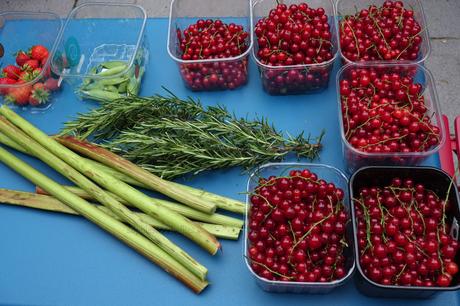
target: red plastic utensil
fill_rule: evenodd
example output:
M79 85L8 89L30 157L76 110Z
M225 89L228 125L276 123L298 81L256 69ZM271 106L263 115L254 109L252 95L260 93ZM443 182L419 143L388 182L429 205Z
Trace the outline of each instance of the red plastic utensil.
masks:
M456 117L454 123L454 134L450 134L449 123L447 116L443 115L443 122L447 135L450 136L440 150L439 153L441 168L451 176L455 176L455 169L454 157L455 155L460 165L460 116ZM460 185L459 188L460 191Z

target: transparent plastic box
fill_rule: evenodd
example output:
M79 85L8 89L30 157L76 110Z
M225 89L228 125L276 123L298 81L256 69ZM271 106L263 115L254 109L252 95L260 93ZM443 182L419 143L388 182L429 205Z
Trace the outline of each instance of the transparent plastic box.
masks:
M416 64L388 63L358 63L356 64L349 64L341 68L338 73L336 81L337 85L338 113L343 155L347 171L351 173L364 166L412 166L420 164L428 157L437 153L446 140L445 132L436 89L433 77L430 71L422 65ZM415 76L414 80L422 85L422 93L427 110L426 114L431 117L431 123L435 126L439 128L439 143L425 152L413 152L405 153L401 152L383 153L378 153L364 152L352 146L346 138L342 114L342 107L340 91L340 81L344 79L351 70L356 68L373 68L401 75L405 75L409 74Z
M313 64L305 64L285 66L276 66L264 64L258 59L257 54L259 50L257 40L254 31L256 23L261 19L269 15L269 11L275 7L278 2L271 0L251 0L253 18L252 33L254 43L254 47L252 51L252 56L257 65L264 90L271 95L283 95L313 93L328 88L330 76L332 72L334 62L337 56L337 45L336 24L334 20L334 9L332 0L306 0L302 1L296 0L288 0L280 2L289 6L291 4L307 3L309 7L316 8L322 7L329 18L329 22L331 34L332 50L333 57L329 60L321 63ZM286 76L288 76L290 71L298 72L296 79L290 80L286 80Z
M50 60L53 56L58 36L62 28L62 21L58 15L50 12L12 12L0 12L0 41L3 47L3 57L0 58L0 67L2 69L8 65L16 65L16 53L20 50L27 52L33 45L42 45L48 49L49 55L40 72L34 79L21 84L0 84L0 100L2 104L6 102L5 97L12 91L20 90L27 87L30 88L37 83L43 83L47 80L55 77L50 74ZM17 105L13 103L8 103L8 106L18 109L28 110L32 112L40 112L52 105L54 92L50 92L48 102L37 106L32 106L29 104L22 106Z
M413 61L376 61L381 63L383 62L416 63L421 64L427 59L431 51L431 47L428 29L428 26L422 4L419 0L401 0L403 3L405 8L410 7L414 12L414 19L418 21L422 29L420 34L422 38L422 42L420 46L419 56L417 60ZM339 28L341 18L346 15L353 15L358 11L362 9L367 8L371 5L375 5L378 7L382 6L385 0L336 0L335 9L335 13L338 30ZM340 43L340 31L337 31L337 40L339 48L339 53L344 64L350 63L354 62L344 56L341 50Z
M74 8L69 14L59 39L55 55L52 61L52 70L73 86L76 92L83 96L79 90L80 86L89 84L91 82L103 82L100 84L111 84L118 78L124 78L135 81L139 81L135 90L139 91L140 81L147 65L149 57L149 48L145 33L145 29L147 14L141 6L129 4L97 2L97 3L88 2ZM101 71L95 71L104 63L109 61L122 64L122 69L115 69L116 73L95 75Z
M261 166L250 174L247 185L246 208L244 234L243 256L246 265L249 271L259 286L264 290L269 292L286 293L284 292L299 293L324 294L342 285L351 278L354 272L355 266L354 252L352 247L353 243L353 235L351 222L347 223L346 233L349 246L345 251L347 274L341 279L323 283L319 282L293 282L273 281L265 279L256 274L251 268L249 261L248 246L249 248L248 235L249 213L251 204L250 199L250 195L258 185L258 181L261 177L266 178L270 176L280 176L287 175L290 170L297 170L308 169L312 172L317 174L320 179L333 183L344 191L344 198L343 203L350 217L350 199L348 193L348 181L344 174L339 170L330 166L321 164L301 163L270 163Z
M186 87L194 91L207 91L216 90L235 89L245 85L248 80L248 55L253 46L252 38L250 34L251 22L251 17L249 1L245 0L233 0L229 7L227 0L172 0L170 7L169 26L168 32L167 49L169 55L176 63L183 81ZM219 19L226 23L234 23L243 26L244 31L248 32L248 37L246 42L248 46L247 50L243 53L237 56L227 58L215 59L183 60L179 44L178 31L183 32L190 25L195 23L200 19L210 19L214 20ZM213 8L213 16L204 16L200 8L209 7Z
M388 186L394 177L398 177L402 179L411 178L423 184L428 188L441 195L446 195L449 190L450 192L448 196L452 209L446 215L446 224L452 224L456 220L460 220L460 200L456 188L450 188L452 178L446 173L439 169L431 167L363 167L353 174L350 180L350 198L359 193L359 190L364 187L375 186ZM368 296L388 298L429 298L435 294L442 292L460 290L460 279L458 274L454 276L453 280L450 286L446 287L429 287L407 286L383 285L375 282L368 278L364 273L359 262L359 250L357 241L355 238L354 243L356 258L356 268L358 271L356 274L356 285L359 291ZM352 219L354 235L356 237L357 229L356 215L354 205L352 205ZM460 253L456 254L455 261L458 265L460 261ZM457 231L453 236L458 241L458 228Z

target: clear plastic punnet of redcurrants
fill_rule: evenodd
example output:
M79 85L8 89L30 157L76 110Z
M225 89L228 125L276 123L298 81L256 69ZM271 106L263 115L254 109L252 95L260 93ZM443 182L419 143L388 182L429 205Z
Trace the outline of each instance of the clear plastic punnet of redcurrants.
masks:
M351 173L361 167L373 165L418 165L428 157L438 152L444 143L446 138L436 90L432 75L424 66L416 64L391 64L362 63L345 65L337 74L337 90L339 119L343 154L347 169Z
M460 289L457 254L459 229L458 221L460 217L459 198L452 178L442 170L432 167L396 167L380 166L360 168L350 179L350 192L352 220L355 237L354 241L357 271L356 286L363 293L370 296L389 298L427 298L439 292Z
M427 25L422 5L419 0L388 1L380 0L336 0L335 13L337 20L339 52L344 63L357 62L391 62L396 61L400 62L423 63L430 54L430 43Z
M321 1L317 0L309 1L285 1L263 0L261 1L252 1L254 46L253 51L253 56L259 70L263 88L268 94L277 95L302 94L316 92L327 88L335 59L337 54L336 31L336 26L333 15L333 4L331 0Z
M355 269L355 262L353 250L353 237L350 219L350 205L348 193L348 181L344 174L334 167L319 164L297 163L271 163L258 167L249 177L247 188L247 207L245 225L244 258L247 266L257 283L263 290L273 292L316 293L324 294L342 285L349 280Z
M170 7L169 28L167 50L170 56L177 64L182 78L186 87L194 91L203 91L235 89L245 85L248 80L248 55L252 46L252 39L250 34L251 20L251 8L247 0L233 0L231 6L223 5L227 0L173 0ZM214 16L203 16L202 7L212 7Z

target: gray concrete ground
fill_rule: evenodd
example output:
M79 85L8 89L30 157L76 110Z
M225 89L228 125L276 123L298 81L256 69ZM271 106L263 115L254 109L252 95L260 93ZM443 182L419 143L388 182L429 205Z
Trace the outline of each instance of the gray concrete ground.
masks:
M427 63L428 68L431 70L435 78L442 109L443 112L449 116L452 121L456 115L460 115L460 16L460 0L421 0L427 16L428 26L431 39L432 51ZM9 10L53 11L62 16L66 16L69 11L77 5L87 1L85 0L0 0L0 11ZM105 0L111 2L119 2L136 3L143 6L147 11L149 17L161 17L168 16L169 12L169 0L138 0L126 1L120 0L116 1L110 0ZM203 0L192 0L191 11L204 14L211 9L223 10L232 7L233 0L224 1L228 6L217 5L212 8L203 4Z

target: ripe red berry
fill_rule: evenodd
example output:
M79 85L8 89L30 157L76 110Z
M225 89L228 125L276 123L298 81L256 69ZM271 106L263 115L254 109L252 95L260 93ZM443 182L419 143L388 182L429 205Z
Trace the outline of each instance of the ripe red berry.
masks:
M359 11L354 15L343 16L339 26L340 32L340 45L343 56L350 61L406 60L416 60L421 47L422 39L421 35L422 30L420 25L414 16L414 11L410 8L406 8L401 2L397 1L390 4L384 3L382 7L378 8L374 6L370 6Z
M223 60L222 59L237 57L246 52L249 47L249 33L244 30L243 26L232 23L227 24L218 19L213 20L211 19L206 20L200 19L195 23L190 25L182 31L178 30L177 35L179 48L181 53L181 58L185 62L179 66L181 74L186 85L193 90L207 90L234 89L247 83L247 73L248 63L247 56L233 61ZM202 62L186 63L191 60Z
M291 5L287 10L281 9L284 5L280 4L270 11L269 15L258 20L254 31L256 35L258 50L256 54L258 61L263 65L271 66L261 68L263 85L265 90L272 94L284 94L301 93L316 90L327 86L332 65L313 67L306 69L306 65L319 64L331 61L333 56L332 36L328 19L323 8L314 9L309 7L305 2L298 5ZM273 66L296 66L290 68L282 69Z
M255 192L250 198L252 204L249 215L248 254L252 270L260 276L270 280L306 282L327 282L345 277L348 270L344 254L347 242L346 233L346 225L348 217L343 205L344 191L331 182L327 182L318 178L316 174L305 169L290 171L288 177L275 177L261 178ZM302 192L306 192L308 196L302 196Z
M375 282L386 285L411 286L449 286L453 277L457 275L459 270L458 265L454 260L459 243L450 236L448 226L444 226L441 222L446 212L440 209L443 204L442 200L445 196L435 193L411 178L394 178L388 186L367 186L359 190L359 196L353 201L356 214L357 234L357 241L359 250L358 261L364 273ZM390 207L380 210L379 205L390 203ZM429 207L427 210L420 207Z

